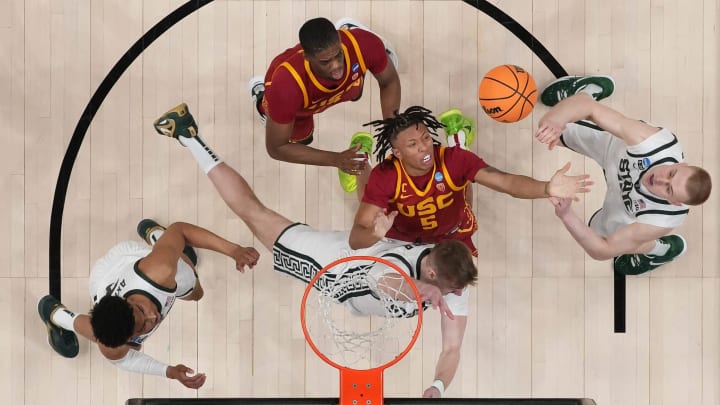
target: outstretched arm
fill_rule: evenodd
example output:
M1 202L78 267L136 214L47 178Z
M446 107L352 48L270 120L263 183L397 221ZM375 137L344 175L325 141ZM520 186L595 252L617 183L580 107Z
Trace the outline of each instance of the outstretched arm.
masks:
M355 217L354 223L349 238L349 244L352 249L368 248L383 238L392 226L395 218L398 214L397 210L388 214L381 208L373 204L361 202Z
M204 373L196 373L188 367L182 364L171 366L161 362L142 352L133 349L126 345L121 346L117 348L110 348L98 343L101 353L112 363L123 370L136 373L163 376L168 378L177 380L185 386L189 388L198 389L206 382L206 376Z
M294 123L284 124L280 124L274 121L268 116L266 123L266 148L270 156L274 159L287 162L319 166L329 166L336 167L350 174L358 175L365 167L366 161L364 154L356 155L361 145L339 152L327 151L318 149L298 143L291 143L290 140ZM362 160L355 160L362 157Z
M436 365L434 380L438 380L442 381L442 385L445 389L450 385L456 373L460 359L460 351L467 323L467 316L456 316L454 320L444 316L441 317L442 350ZM443 393L434 385L425 390L423 394L423 398L441 398Z
M546 113L539 122L535 136L541 142L549 145L549 149L553 148L557 143L562 132L567 124L580 120L590 120L606 131L621 139L628 145L638 144L649 137L658 132L658 128L649 125L641 121L627 118L619 112L594 100L591 96L585 93L579 93L561 101Z
M539 181L533 178L526 176L507 173L490 166L484 168L478 171L475 176L474 181L494 190L508 194L516 198L530 199L550 197L566 197L577 198L576 193L585 193L589 191L587 187L593 184L592 182L587 180L589 175L569 176L565 175L571 166L569 162L555 173L549 182Z
M216 251L234 259L238 270L244 271L245 266L252 268L259 258L258 252L252 247L246 248L231 242L203 228L188 223L176 222L169 226L154 246L152 252L142 259L138 265L143 272L149 277L162 285L174 286L174 280L177 267L177 260L181 255L185 245Z
M663 228L645 224L635 223L624 226L608 237L604 237L598 234L581 220L577 214L570 207L571 203L570 199L559 199L551 198L550 200L555 207L555 212L573 237L594 260L608 260L623 254L634 253L647 254L653 247L656 239L669 233L672 228Z

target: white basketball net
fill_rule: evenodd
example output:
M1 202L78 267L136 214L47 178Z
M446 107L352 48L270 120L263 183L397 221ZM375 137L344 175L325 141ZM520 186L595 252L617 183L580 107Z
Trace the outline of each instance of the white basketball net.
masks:
M417 302L414 296L402 291L412 291L407 285L408 281L394 269L386 267L386 273L377 279L367 270L373 265L363 264L339 275L326 274L321 277L307 299L305 311L307 329L317 348L332 361L342 366L355 369L368 369L378 367L391 361L407 347L411 340L417 326Z

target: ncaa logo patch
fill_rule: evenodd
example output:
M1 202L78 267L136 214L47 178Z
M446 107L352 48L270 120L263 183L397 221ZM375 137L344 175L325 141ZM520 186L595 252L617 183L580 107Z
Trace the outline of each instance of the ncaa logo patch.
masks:
M444 177L441 172L436 172L434 176L435 181L440 182L442 182L444 179Z
M635 161L637 162L632 164L635 169L644 170L650 166L651 162L649 158L645 157L643 159Z
M357 72L359 69L359 63L355 62L352 66L351 68L352 72Z

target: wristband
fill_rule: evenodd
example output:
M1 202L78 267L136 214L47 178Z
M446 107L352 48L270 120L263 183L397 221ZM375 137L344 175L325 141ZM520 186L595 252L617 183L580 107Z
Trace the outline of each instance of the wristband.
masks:
M431 386L436 388L439 391L441 398L444 394L445 386L443 381L439 379L436 379L431 385Z

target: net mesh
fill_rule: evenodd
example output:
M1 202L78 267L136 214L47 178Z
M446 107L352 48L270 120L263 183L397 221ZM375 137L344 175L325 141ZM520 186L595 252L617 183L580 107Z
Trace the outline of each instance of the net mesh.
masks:
M379 367L391 361L403 351L410 343L417 326L417 302L408 281L395 268L379 263L365 263L352 262L335 272L325 274L318 279L308 297L305 306L305 322L310 337L320 352L337 365L358 370Z

